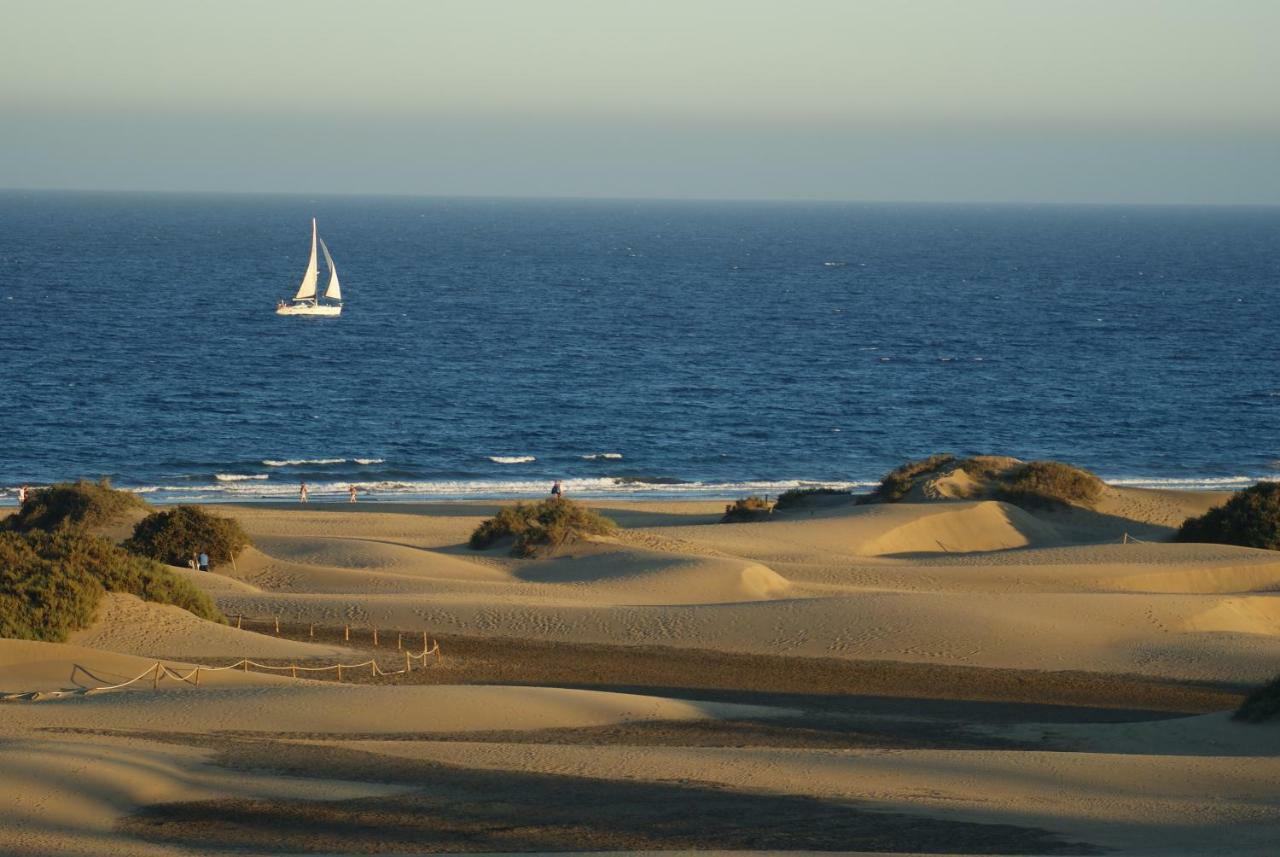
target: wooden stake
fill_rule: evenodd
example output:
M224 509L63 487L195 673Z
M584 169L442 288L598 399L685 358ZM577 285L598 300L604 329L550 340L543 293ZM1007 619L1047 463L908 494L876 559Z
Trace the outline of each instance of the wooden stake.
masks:
M309 632L309 636L314 639L314 623L311 623L310 626Z
M344 625L344 641L349 642L350 638L350 634L349 625Z
M291 667L291 674L292 678L297 679L297 667L294 663Z
M243 667L243 671L248 674L249 671L249 662L247 658L242 661Z
M237 615L237 622L236 626L237 630L240 630L242 626L242 615Z
M158 685L159 678L161 673L161 666L159 662L156 662L155 669L153 679L153 690L157 689Z
M280 634L280 628L279 617L277 614L274 618L275 624L275 632L278 637Z
M337 679L340 683L342 679L342 666L339 662L337 665Z
M423 650L425 654L427 647L427 632L423 631L422 637L423 645Z
M398 632L397 637L397 650L403 650L402 639L402 634Z
M375 647L379 645L378 636L378 632L375 626L373 629L373 644Z
M378 673L377 672L377 663L375 658L373 661L372 659L370 664L371 668L371 676L376 677Z
M412 671L412 667L410 658L410 654L408 652L404 652L405 664L405 672L408 673Z
M200 678L200 668L201 667L197 666L195 671L194 682L195 686L199 688Z

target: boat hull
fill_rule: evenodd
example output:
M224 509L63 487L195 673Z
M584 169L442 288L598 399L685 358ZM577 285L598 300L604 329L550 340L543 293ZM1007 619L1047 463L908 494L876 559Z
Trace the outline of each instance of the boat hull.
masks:
M276 309L276 314L283 315L310 316L335 317L340 315L342 311L342 305L303 304L299 303L279 306Z

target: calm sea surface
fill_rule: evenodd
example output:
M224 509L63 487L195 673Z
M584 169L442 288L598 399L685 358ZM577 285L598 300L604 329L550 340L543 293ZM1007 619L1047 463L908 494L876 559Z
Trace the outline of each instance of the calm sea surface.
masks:
M734 493L805 481L867 483L906 458L942 450L1063 459L1138 484L1238 485L1280 473L1280 209L756 204L62 194L0 193L0 487L101 474L164 497L249 499L293 493L303 477L321 494L358 482L382 498L540 493L558 476L576 493ZM293 293L305 265L313 214L337 262L348 304L339 320L276 317L274 302Z

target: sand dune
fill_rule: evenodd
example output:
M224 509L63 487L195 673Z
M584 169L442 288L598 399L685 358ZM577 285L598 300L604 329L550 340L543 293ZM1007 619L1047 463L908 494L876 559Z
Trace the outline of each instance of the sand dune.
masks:
M276 638L207 621L175 606L145 602L132 595L112 593L105 596L93 626L72 635L69 642L82 647L150 657L263 658L323 659L329 661L346 654L335 648Z

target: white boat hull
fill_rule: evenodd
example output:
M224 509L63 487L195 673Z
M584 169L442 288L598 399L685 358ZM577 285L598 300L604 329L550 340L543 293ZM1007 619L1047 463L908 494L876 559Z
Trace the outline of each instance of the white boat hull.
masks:
M294 303L277 306L276 313L282 315L318 316L329 317L335 317L341 315L342 305L331 305L304 303Z

